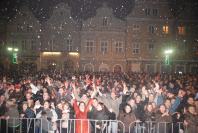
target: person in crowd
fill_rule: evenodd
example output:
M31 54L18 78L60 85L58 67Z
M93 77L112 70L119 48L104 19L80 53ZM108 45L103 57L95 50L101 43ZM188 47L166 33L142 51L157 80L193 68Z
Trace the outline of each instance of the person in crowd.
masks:
M36 116L34 111L29 107L28 108L28 104L27 102L23 102L22 105L22 113L21 111L20 116L22 119L22 132L25 133L34 133L34 129L35 119L31 119L31 118L35 118Z
M120 122L118 126L120 130L120 133L124 132L124 128L123 126L125 126L125 133L129 133L129 128L131 132L132 132L135 125L136 118L134 112L132 111L132 107L128 104L126 104L123 110L123 111L120 112L118 116L118 120L122 121L124 125L122 125Z
M92 132L95 133L106 133L108 131L108 127L109 121L108 121L110 118L110 114L108 113L110 113L107 108L103 103L99 102L96 108L96 110L94 114L96 116L91 117L94 118L94 127Z
M7 109L6 105L6 101L4 93L3 93L1 94L0 95L0 125L1 129L0 127L0 132L3 132L1 133L6 132L6 124L5 115L8 109Z
M105 106L107 106L110 112L114 112L116 115L116 119L117 119L119 112L120 105L122 102L122 95L119 97L116 95L115 88L113 88L111 93L109 97L104 96L99 90L98 90L100 97L99 95L98 100L105 104ZM117 133L117 130L118 126L116 122L111 122L109 126L108 132ZM126 93L128 90L125 83L123 83L123 94L127 94Z
M181 112L181 111L185 106L187 101L186 100L184 96L186 95L186 91L184 89L180 89L178 93L178 95L175 100L170 109L170 112L173 113L178 111Z
M146 128L146 132L153 133L155 132L155 124L156 116L154 115L156 115L154 111L152 103L148 103L146 106L144 117L145 124Z
M93 96L89 100L87 104L85 102L81 101L78 104L76 99L74 93L72 94L73 100L73 106L75 113L76 117L75 128L75 133L90 133L90 129L89 124L87 118L88 120L88 116L87 115L90 110L91 105L92 107L93 99L92 100ZM77 86L73 85L73 89L75 89L72 91L76 91L76 87Z
M9 121L7 121L8 131L9 133L16 132L17 129L19 129L20 123L19 116L18 105L16 103L16 99L12 98L14 99L11 99L6 102L6 106L8 110L5 114L5 118Z
M195 109L195 106L191 106L193 105L189 106L188 107L185 117L184 124L186 128L186 133L196 133L198 130L198 114Z
M138 94L135 98L136 103L137 107L135 111L135 115L137 120L141 121L145 121L144 115L145 113L144 107L146 103L147 102L145 102L141 100L141 96L139 95Z
M160 105L158 112L156 114L156 132L159 133L167 133L171 132L171 126L172 120L168 110L164 104Z
M66 102L69 103L69 106L74 105L72 98L72 92L74 93L77 100L77 107L85 106L81 108L86 108L90 100L90 96L95 95L97 99L93 99L93 106L89 115L88 119L96 119L100 113L93 113L97 111L98 103L101 102L106 106L109 118L112 122L107 123L110 132L117 133L118 126L116 121L119 115L124 109L125 105L129 104L132 108L132 112L135 112L136 121L140 121L142 128L146 128L149 126L144 123L146 119L151 121L151 111L156 117L156 122L162 121L168 117L167 114L171 115L171 122L173 122L173 129L174 133L190 128L189 124L191 119L190 115L195 116L191 114L188 108L194 105L197 113L198 105L197 91L198 83L197 75L189 74L161 74L135 73L131 72L123 73L105 72L107 73L97 72L92 73L90 72L73 73L68 71L66 72L54 70L44 70L34 73L29 73L23 74L23 70L19 73L0 75L0 118L8 121L12 120L5 114L14 110L23 113L25 112L20 107L22 103L28 103L27 109L33 110L40 123L42 118L46 120L53 127L53 131L60 131L63 126L63 132L66 128L69 132L75 125L73 120L68 126L67 120L69 114L69 119L82 118L75 114L79 114L75 111L72 111L74 107L63 107ZM16 104L11 105L11 109L5 107L5 103L10 102L13 97ZM60 124L60 122L57 118L65 120L64 126ZM81 102L85 102L84 106ZM149 108L152 108L150 113ZM164 105L166 111L164 112ZM87 112L89 112L89 108ZM156 123L155 127L157 127Z

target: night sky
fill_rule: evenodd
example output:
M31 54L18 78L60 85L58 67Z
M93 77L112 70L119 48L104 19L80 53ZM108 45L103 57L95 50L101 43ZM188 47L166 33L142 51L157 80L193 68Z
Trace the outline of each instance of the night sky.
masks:
M74 20L85 20L95 15L96 15L96 9L97 9L102 6L103 2L106 2L109 7L113 9L113 14L117 17L121 19L123 19L132 11L134 6L135 0L1 0L0 5L0 14L1 18L8 20L14 16L19 10L21 5L28 5L30 9L39 21L46 21L50 16L53 10L53 7L57 5L58 3L63 2L68 3L68 4L71 8L71 14ZM169 4L169 6L172 12L174 17L177 17L182 13L188 10L189 13L186 15L197 18L198 14L198 0L168 0Z

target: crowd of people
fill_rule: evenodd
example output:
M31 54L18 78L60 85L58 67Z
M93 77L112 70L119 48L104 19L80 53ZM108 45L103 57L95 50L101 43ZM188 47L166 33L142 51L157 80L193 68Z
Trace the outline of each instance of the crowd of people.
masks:
M0 108L1 132L5 132L7 130L12 132L18 130L19 125L22 125L22 132L27 132L44 133L49 131L59 133L59 132L66 133L74 132L77 133L116 133L121 132L130 133L128 132L137 133L142 131L150 133L170 133L168 132L177 133L183 132L188 133L198 133L198 76L191 74L172 74L158 73L154 74L142 73L125 73L99 72L93 73L89 72L75 73L65 73L58 71L48 72L41 71L33 74L19 76L5 75L0 75ZM7 126L9 128L2 128ZM140 128L144 126L146 128Z

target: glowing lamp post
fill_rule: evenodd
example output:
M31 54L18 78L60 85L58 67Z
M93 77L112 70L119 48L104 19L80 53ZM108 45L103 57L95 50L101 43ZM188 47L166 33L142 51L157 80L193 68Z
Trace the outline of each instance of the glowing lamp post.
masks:
M173 50L172 49L168 49L164 51L165 57L165 65L170 65L170 56L173 52Z
M17 52L19 51L18 48L16 48L8 47L7 50L12 53L12 62L13 64L17 64L18 63L17 59L18 57Z

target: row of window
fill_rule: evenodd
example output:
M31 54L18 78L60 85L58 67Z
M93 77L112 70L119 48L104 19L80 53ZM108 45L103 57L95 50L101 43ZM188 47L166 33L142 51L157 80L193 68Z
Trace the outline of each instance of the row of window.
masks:
M185 33L185 27L183 26L178 26L177 29L177 33L180 35L185 35L186 31ZM139 33L140 31L140 25L136 24L135 23L132 27L133 33ZM154 34L156 31L157 27L153 25L149 25L148 28L148 32L152 34ZM163 34L169 34L170 30L169 32L169 26L168 25L164 25L163 24L162 29Z
M29 40L31 41L26 40L22 40L21 43L21 49L22 51L31 50L37 50L38 45L35 40ZM87 40L85 45L84 47L86 52L89 53L93 53L95 48L95 45L93 40ZM122 41L116 41L115 44L115 49L116 53L120 53L124 52L124 42ZM108 51L108 41L101 41L100 44L100 51L102 54L106 54ZM74 47L72 43L72 39L70 37L68 40L67 38L65 50L68 51L73 51L74 49ZM140 44L136 42L132 46L132 53L135 54L139 54L140 52ZM48 48L44 48L47 50L54 50L56 45L54 40L49 40L48 43ZM153 43L149 43L148 45L148 49L149 51L153 51L154 49L154 45ZM17 41L12 41L12 45L15 46L17 45Z
M24 31L31 32L32 32L33 28L33 26L28 24L27 23L26 28L23 26L19 24L17 26L17 31L20 32ZM183 26L178 26L177 31L178 29L178 34L180 35L184 35L185 33L185 27ZM162 31L164 34L168 34L169 32L169 26L167 25L163 25L162 30ZM151 24L148 28L149 33L154 34L156 30L155 31L156 27L152 25ZM141 25L135 24L133 26L133 31L136 32L140 31L140 26ZM105 16L103 19L103 26L107 26L108 24L108 20ZM63 30L63 29L61 25L60 29Z
M183 26L178 26L177 29L177 33L180 35L185 35L185 27ZM169 34L170 30L169 32L169 26L168 25L164 25L163 24L162 29L163 34ZM156 26L150 25L149 25L148 29L149 33L154 34L157 28ZM133 27L132 31L133 30L135 32L139 32L140 30L140 26L136 24L134 24Z
M86 53L94 53L95 51L94 52L95 48L94 41L90 40L87 40L85 45L84 48ZM122 41L119 41L115 42L115 51L116 53L120 53L124 52L124 43ZM100 52L104 54L106 54L108 51L108 41L101 41L100 44ZM134 43L132 46L132 53L135 54L139 54L140 52L140 43ZM153 43L149 43L148 45L148 49L151 53L154 49L154 45Z
M178 34L181 35L185 35L185 27L183 26L178 26L177 29ZM169 26L165 25L163 27L163 33L165 34L169 34Z
M29 40L31 41L26 40L22 40L21 43L21 49L22 51L29 50L37 50L37 46L38 48L37 44L38 45L35 40ZM12 46L17 46L17 41L13 40L12 42ZM29 44L30 44L30 45L29 46Z

